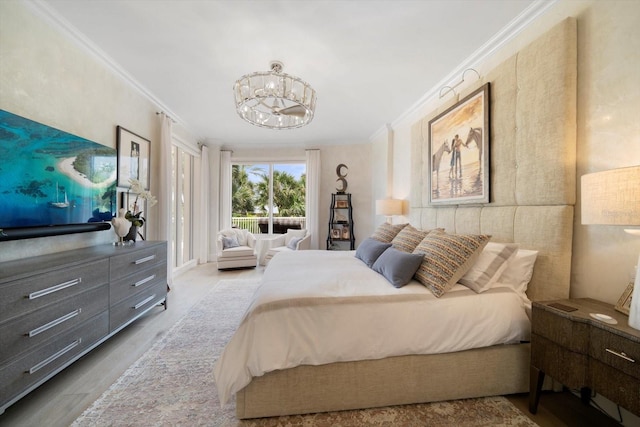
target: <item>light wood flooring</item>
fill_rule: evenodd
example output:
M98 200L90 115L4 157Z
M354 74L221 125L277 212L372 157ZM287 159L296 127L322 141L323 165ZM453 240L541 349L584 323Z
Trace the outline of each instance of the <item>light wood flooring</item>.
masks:
M168 310L157 307L19 401L7 409L0 417L0 426L67 427L108 388L132 364L163 335L219 280L223 279L260 277L264 267L219 272L212 263L191 269L175 279L171 291L168 295ZM579 399L569 393L548 393L542 395L538 413L534 416L528 412L528 394L507 397L513 404L542 427L571 426L610 426L620 425L593 408L582 405Z

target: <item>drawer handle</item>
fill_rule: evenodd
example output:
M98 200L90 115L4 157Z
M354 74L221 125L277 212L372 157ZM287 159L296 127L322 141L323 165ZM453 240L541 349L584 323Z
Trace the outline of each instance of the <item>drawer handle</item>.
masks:
M56 292L81 283L82 279L81 278L77 278L45 289L34 292L28 295L28 298L32 300L52 293Z
M31 337L35 336L43 332L77 316L81 313L81 308L76 309L78 310L73 311L41 326L30 331L27 335Z
M150 256L139 259L135 261L134 262L135 265L143 264L144 263L155 259L156 255L152 255Z
M156 294L154 294L140 302L133 307L133 309L137 310L139 308L143 306L154 299L156 296Z
M29 374L33 374L44 367L62 356L74 348L78 346L82 342L81 337L64 348L52 355L46 359L35 365L27 371Z
M132 285L133 287L137 287L152 280L156 277L156 275L152 275L148 277L141 280L137 282Z
M633 363L635 363L635 360L631 358L626 354L623 352L619 352L606 348L606 352L610 353L621 358Z

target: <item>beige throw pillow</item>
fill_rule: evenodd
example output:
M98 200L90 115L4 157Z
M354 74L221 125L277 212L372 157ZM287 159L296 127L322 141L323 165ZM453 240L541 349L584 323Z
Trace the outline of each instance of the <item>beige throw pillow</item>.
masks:
M407 224L397 224L393 225L385 222L378 227L371 237L375 239L384 243L391 243L393 239Z
M392 240L391 243L394 248L403 252L412 253L418 245L431 230L423 230L417 229L408 223Z

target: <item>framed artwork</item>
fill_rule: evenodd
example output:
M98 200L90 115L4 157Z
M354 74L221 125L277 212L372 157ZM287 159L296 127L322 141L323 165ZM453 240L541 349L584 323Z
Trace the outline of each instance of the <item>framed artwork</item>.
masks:
M342 235L341 237L346 240L350 238L349 228L347 227L343 227L342 231Z
M630 282L616 304L615 309L629 316L631 302L632 300L632 295L634 287L634 283Z
M490 85L487 83L430 121L428 134L429 176L429 204L434 205L452 205L476 203L489 203L490 165L489 159L490 111Z
M348 208L348 201L346 200L337 200L336 203L336 207L339 208Z
M145 190L149 190L150 174L150 141L117 125L117 186L123 188L131 188L130 179L137 179L142 185Z
M141 217L145 218L147 217L146 206L146 200L141 198L136 198L137 194L126 191L121 193L121 207L132 213L141 212ZM146 218L144 222L143 226L138 228L138 233L141 238L145 241L146 231Z
M334 239L340 239L341 237L341 230L337 228L335 228L331 230L331 237Z

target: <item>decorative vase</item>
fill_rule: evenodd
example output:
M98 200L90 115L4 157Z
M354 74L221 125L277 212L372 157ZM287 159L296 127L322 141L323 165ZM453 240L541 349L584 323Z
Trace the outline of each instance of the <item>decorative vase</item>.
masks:
M128 241L135 242L137 237L137 233L138 227L132 224L130 227L128 234L125 236L124 237L124 241Z
M127 236L130 230L131 224L125 217L126 213L126 209L120 209L118 212L118 216L113 218L111 221L115 232L119 239L115 244L118 245L122 245L125 236Z

